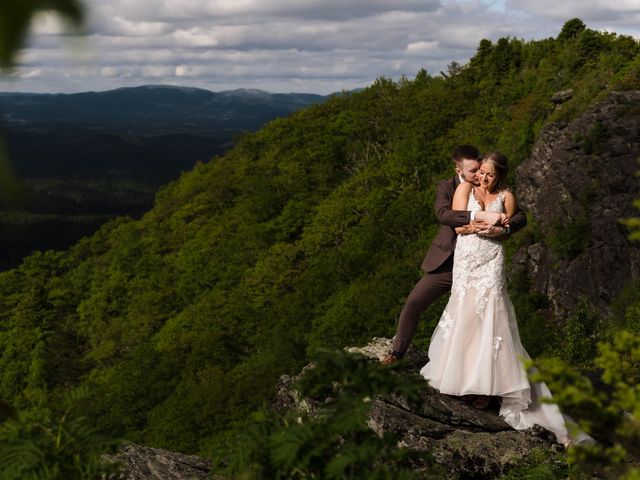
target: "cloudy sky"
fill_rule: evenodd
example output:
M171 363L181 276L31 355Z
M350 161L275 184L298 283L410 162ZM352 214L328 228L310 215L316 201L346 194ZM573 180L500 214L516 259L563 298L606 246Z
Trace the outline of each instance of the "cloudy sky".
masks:
M62 92L95 91L146 84L167 84L198 87L216 91L238 88L256 88L274 92L300 92L327 93L366 86L380 75L396 79L403 75L413 77L421 67L436 75L453 61L464 63L472 56L480 40L509 36L530 40L556 36L566 20L579 16L590 28L632 35L640 40L640 0L273 0L84 0L89 12L83 36L73 35L54 16L43 14L35 20L29 43L19 58L20 67L0 77L0 91Z

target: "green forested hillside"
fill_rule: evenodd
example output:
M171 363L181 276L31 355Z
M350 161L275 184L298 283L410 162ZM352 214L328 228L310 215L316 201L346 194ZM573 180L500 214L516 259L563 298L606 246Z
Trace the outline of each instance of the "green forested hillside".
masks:
M244 136L229 154L201 165L159 191L153 209L137 222L123 218L111 222L67 252L49 252L28 257L19 268L0 274L0 396L22 409L42 389L55 393L84 383L95 392L91 417L145 444L192 452L207 452L273 394L280 374L297 371L319 347L361 344L376 335L392 336L403 301L420 274L419 263L438 227L432 207L436 180L453 174L448 154L459 143L474 143L484 151L499 149L516 165L526 157L539 129L547 122L572 117L610 89L640 89L640 46L632 38L589 30L571 20L556 39L525 42L517 39L483 40L468 65L451 65L445 77L420 71L415 79L379 80L362 92L338 96ZM575 96L558 111L550 101L553 92L573 87ZM424 318L423 332L430 332L443 305L435 305Z

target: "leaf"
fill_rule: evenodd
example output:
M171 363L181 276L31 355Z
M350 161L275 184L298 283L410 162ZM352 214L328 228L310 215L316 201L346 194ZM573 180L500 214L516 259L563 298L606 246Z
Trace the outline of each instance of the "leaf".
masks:
M76 0L32 0L28 1L18 0L3 0L0 4L0 67L7 67L13 65L17 50L21 47L24 41L33 16L39 12L50 10L55 12L79 27L84 17L84 10L81 3Z

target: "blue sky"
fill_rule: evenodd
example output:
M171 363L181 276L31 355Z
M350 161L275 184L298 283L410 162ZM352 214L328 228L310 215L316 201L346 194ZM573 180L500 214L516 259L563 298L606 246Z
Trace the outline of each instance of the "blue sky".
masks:
M486 38L494 41L507 35L528 40L556 36L565 20L578 16L591 28L631 35L640 40L640 0L399 0L85 0L89 14L83 35L73 35L51 14L42 14L35 20L29 42L19 58L20 66L11 73L0 76L0 91L69 92L109 89L146 84L165 84L198 87L216 91L240 88L255 88L275 92L300 92L327 93L366 86L380 75L396 79L403 75L413 77L421 67L436 75L453 61L464 63L472 56L480 40Z

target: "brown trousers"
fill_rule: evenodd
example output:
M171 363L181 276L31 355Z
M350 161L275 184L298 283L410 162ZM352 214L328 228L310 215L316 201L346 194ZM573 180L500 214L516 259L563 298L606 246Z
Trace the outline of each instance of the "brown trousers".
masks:
M408 348L414 336L422 313L439 298L443 295L450 292L452 284L453 253L445 262L445 263L432 272L426 273L417 283L407 298L399 318L393 348L394 351L404 353Z

